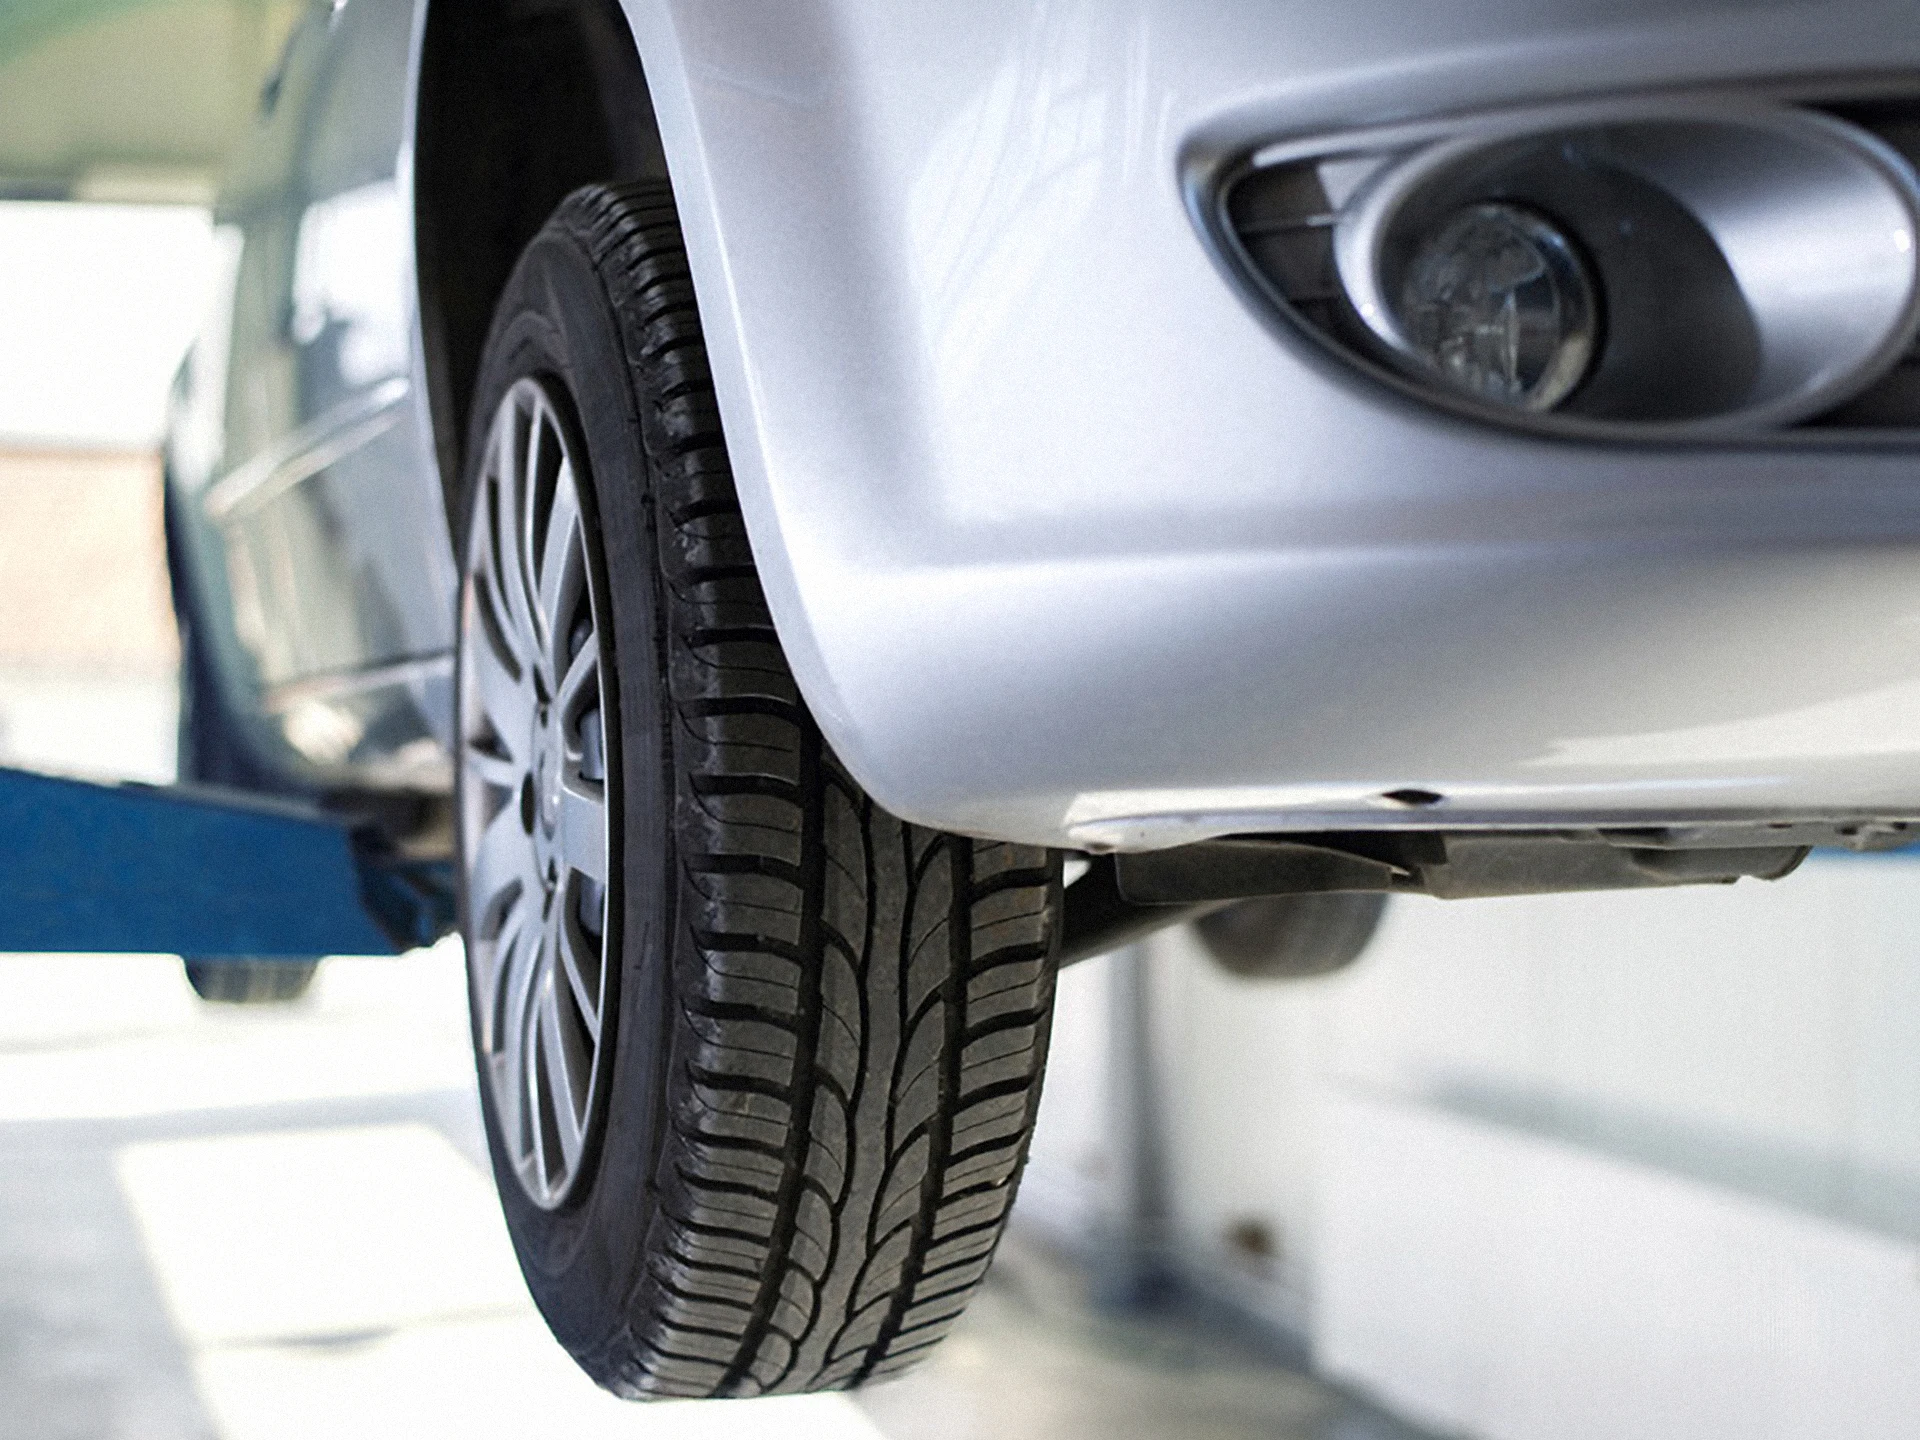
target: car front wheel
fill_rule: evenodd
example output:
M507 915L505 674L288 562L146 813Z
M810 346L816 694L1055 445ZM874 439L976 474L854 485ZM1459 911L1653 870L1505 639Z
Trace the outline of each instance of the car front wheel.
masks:
M1052 1003L1061 871L1052 852L931 832L887 815L834 758L793 683L763 599L728 469L684 252L667 187L644 184L579 191L530 244L500 302L481 369L461 497L459 826L473 1023L492 1160L513 1240L533 1295L557 1337L597 1381L625 1395L740 1396L846 1387L899 1372L941 1339L984 1274L1013 1199L1038 1103Z

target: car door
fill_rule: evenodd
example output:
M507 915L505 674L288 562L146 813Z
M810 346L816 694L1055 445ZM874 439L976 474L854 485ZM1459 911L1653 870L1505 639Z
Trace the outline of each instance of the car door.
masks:
M218 249L226 261L213 331L196 346L181 414L199 412L198 431L218 434L217 455L170 464L183 521L227 701L292 771L329 787L446 791L453 599L457 583L415 375L415 304L408 188L411 60L420 0L323 0L303 16L263 96L261 125L231 173L218 206Z

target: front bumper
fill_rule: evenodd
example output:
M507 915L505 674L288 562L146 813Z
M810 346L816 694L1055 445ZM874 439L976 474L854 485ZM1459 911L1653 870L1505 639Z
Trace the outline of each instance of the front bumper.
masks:
M1897 440L1804 438L1744 446L1595 444L1507 433L1409 401L1274 328L1220 276L1182 200L1181 167L1285 136L1491 106L1756 78L1920 70L1920 31L1892 4L1779 4L1765 19L1704 4L1423 7L1158 0L960 12L824 0L770 19L763 6L630 3L682 199L741 495L783 641L831 744L880 802L920 823L1042 844L1147 849L1231 832L1671 823L1720 819L1920 817L1920 453Z

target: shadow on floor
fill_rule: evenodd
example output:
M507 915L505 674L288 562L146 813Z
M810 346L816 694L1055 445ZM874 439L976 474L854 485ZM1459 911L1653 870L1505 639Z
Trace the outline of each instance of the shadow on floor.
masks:
M1115 1311L1094 1304L1087 1271L1027 1234L1013 1233L1003 1242L987 1282L954 1332L923 1367L898 1381L859 1393L857 1402L892 1440L1277 1440L1433 1440L1429 1436L1308 1374L1297 1351L1205 1301L1174 1294L1150 1306Z

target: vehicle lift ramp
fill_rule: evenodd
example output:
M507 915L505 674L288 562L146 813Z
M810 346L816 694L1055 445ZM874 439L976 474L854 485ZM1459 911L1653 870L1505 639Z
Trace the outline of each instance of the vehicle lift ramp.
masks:
M98 783L0 767L0 953L165 953L201 958L307 959L332 955L390 955L433 942L453 927L455 901L452 866L398 857L374 830L320 810L223 789Z

